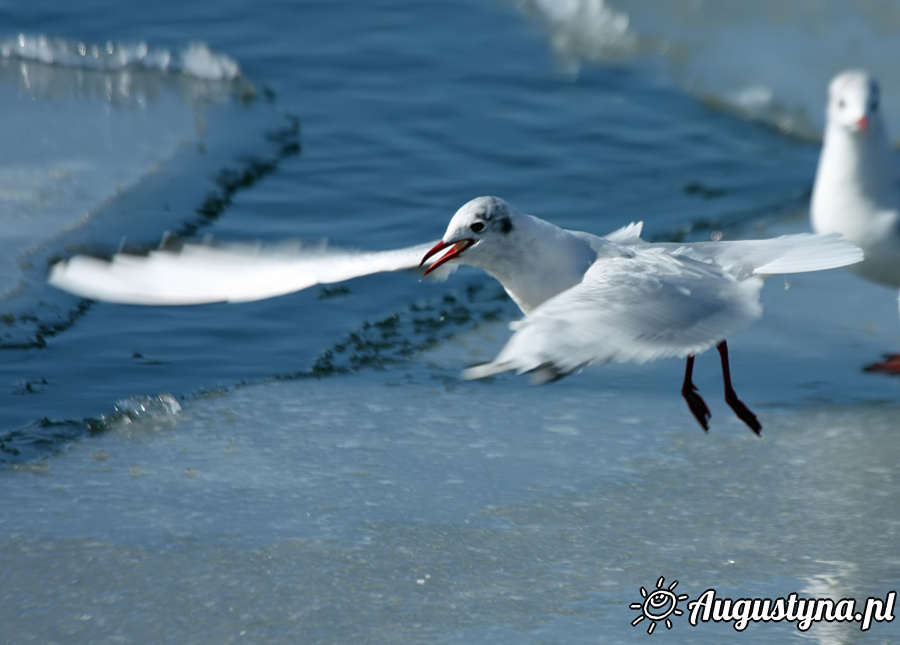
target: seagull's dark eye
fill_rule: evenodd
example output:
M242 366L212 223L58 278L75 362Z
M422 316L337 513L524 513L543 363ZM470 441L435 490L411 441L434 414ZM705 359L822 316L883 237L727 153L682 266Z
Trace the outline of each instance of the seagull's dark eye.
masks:
M840 109L844 109L845 107L845 103L844 99L840 99L838 103L838 105Z
M478 233L484 230L485 224L480 221L476 221L470 225L470 230L473 232Z

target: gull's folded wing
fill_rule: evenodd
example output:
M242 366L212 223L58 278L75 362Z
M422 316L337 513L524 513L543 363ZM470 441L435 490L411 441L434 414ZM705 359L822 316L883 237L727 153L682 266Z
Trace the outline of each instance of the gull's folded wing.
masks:
M755 277L740 281L714 265L671 254L661 248L641 249L633 258L618 258L599 261L587 273L583 282L550 299L517 324L515 333L493 362L471 368L464 373L466 378L480 378L503 371L534 372L536 380L543 381L558 377L589 363L622 362L640 362L669 357L681 357L706 350L732 333L744 329L762 314L758 300L762 279Z
M52 265L48 281L55 286L83 297L111 302L148 305L182 305L221 302L249 302L294 292L319 284L335 283L370 274L416 268L432 243L402 249L376 252L358 252L334 249L321 245L316 247L241 245L220 246L202 245L185 245L179 250L155 250L146 255L117 254L109 261L88 256L77 256ZM446 277L455 267L445 265L436 271Z

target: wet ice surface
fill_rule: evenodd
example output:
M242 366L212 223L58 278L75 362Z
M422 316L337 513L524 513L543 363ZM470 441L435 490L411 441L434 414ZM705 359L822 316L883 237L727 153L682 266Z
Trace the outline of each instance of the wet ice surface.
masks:
M176 429L155 437L117 435L79 446L41 472L19 472L5 482L9 503L30 502L32 518L7 518L0 553L4 574L2 617L11 641L111 642L117 633L151 641L163 634L180 641L229 642L242 634L265 643L294 634L308 642L449 642L482 641L500 629L503 642L538 642L578 634L571 642L595 642L598 634L634 637L627 605L639 598L636 583L650 585L662 574L693 596L711 586L732 597L819 593L832 598L882 596L897 578L895 449L884 449L897 407L861 406L839 412L778 415L778 430L761 442L731 426L708 438L691 427L667 429L664 423L610 411L612 395L563 394L537 415L520 393L520 410L499 409L486 392L441 393L429 388L339 388L297 383L279 389L306 402L277 405L248 391L226 405L194 405ZM792 626L749 628L757 641L783 642L795 634ZM679 640L711 638L720 630L676 625ZM656 409L672 421L684 417L681 404ZM896 632L895 626L875 626L872 643ZM571 409L604 421L589 425L572 419ZM633 408L637 398L619 394L617 403ZM420 405L427 403L435 415L422 418ZM501 413L505 432L494 432Z
M157 408L155 412L112 418L108 432L77 443L54 458L2 472L5 512L0 519L1 621L11 642L114 642L123 635L145 641L262 642L297 639L307 642L620 642L646 638L645 627L630 627L640 589L664 576L693 598L712 586L720 596L885 597L900 575L898 506L897 381L858 372L861 358L875 356L895 336L893 307L860 306L887 292L839 272L825 276L794 276L788 290L779 277L766 286L766 315L752 330L731 341L737 390L764 422L763 438L754 437L721 403L716 355L699 358L697 382L713 410L712 431L704 437L679 397L681 361L590 369L551 386L532 388L521 378L469 383L457 380L458 369L493 352L506 335L503 324L488 325L422 356L422 367L320 380L307 378L250 386ZM756 642L879 642L899 636L897 624L877 625L863 635L854 624L820 625L803 635L790 624L753 624L746 635ZM668 635L678 642L717 642L734 632L729 625L689 625L682 615ZM815 320L838 287L847 305L828 323Z

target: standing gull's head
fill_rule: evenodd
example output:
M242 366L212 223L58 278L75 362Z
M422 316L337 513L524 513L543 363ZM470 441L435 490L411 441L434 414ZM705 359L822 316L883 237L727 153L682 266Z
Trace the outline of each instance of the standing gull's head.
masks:
M865 71L854 70L840 74L831 81L829 88L829 100L827 114L829 126L838 126L852 133L866 133L876 128L880 128L881 122L879 110L880 89L877 81Z

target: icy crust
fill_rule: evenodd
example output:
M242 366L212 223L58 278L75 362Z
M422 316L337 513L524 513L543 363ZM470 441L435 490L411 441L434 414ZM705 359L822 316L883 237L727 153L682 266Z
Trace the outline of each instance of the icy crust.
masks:
M636 53L639 42L638 36L630 26L629 16L624 12L616 10L603 0L518 0L517 4L525 10L538 16L549 28L551 40L555 50L571 61L585 58L603 61L625 59Z
M239 65L226 55L211 51L207 45L201 42L194 42L179 51L153 47L145 42L132 43L108 41L102 44L74 41L42 35L31 35L22 33L15 38L0 40L0 58L10 60L22 60L89 70L114 71L136 68L162 72L179 73L196 79L214 81L229 81L241 77Z
M882 596L896 580L897 494L896 404L864 403L818 410L770 410L766 414L778 429L759 439L726 422L706 436L686 419L678 395L646 405L648 391L620 383L632 366L616 366L605 390L574 379L538 391L503 382L445 387L428 381L399 384L365 377L269 384L187 403L174 428L148 423L143 433L110 432L75 445L58 458L1 472L6 511L0 515L0 621L10 642L116 643L124 627L147 642L235 642L231 635L246 632L250 642L296 642L296 634L317 634L316 643L559 643L637 642L630 603L641 599L640 590L666 572L692 600L712 586L720 597L778 597L793 592L830 598ZM855 624L817 624L806 634L787 623L750 625L754 643L896 642L898 621L861 633ZM690 626L682 615L671 632L678 642L728 642L730 623Z
M145 427L152 428L174 426L182 407L175 397L170 394L161 394L157 396L140 395L120 400L116 403L114 412L103 416L99 422L105 429L128 432Z

